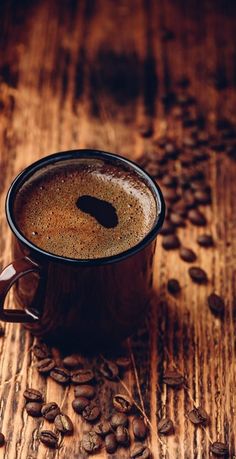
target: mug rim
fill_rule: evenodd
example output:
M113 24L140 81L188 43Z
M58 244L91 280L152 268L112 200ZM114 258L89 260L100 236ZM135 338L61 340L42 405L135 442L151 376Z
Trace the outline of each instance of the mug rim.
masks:
M149 174L133 161L116 154L96 149L76 149L58 152L48 155L32 163L19 173L10 185L6 198L5 207L6 215L8 223L13 233L20 242L38 254L41 258L44 257L52 261L77 265L84 265L88 266L97 265L101 265L113 263L123 260L135 254L140 251L150 243L157 235L163 224L165 216L165 202L160 187ZM156 216L153 226L143 239L132 247L120 253L106 257L90 259L71 258L62 256L48 252L39 247L26 238L17 226L14 219L14 214L13 207L15 194L25 181L32 176L35 172L48 165L64 160L78 158L78 157L85 158L93 157L99 159L112 159L127 165L144 178L153 195L157 205L159 205L160 211Z

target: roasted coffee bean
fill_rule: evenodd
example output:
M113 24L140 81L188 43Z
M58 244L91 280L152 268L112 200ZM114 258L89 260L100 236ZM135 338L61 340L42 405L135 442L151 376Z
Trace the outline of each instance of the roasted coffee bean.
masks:
M51 356L51 352L48 346L44 343L38 343L33 346L33 353L38 360L42 360L47 358Z
M194 209L192 208L196 207L197 203L193 193L191 190L186 190L183 195L183 199L187 209Z
M132 425L133 433L136 439L140 440L144 440L147 436L147 426L143 419L140 417L136 417L138 416L134 417L132 421Z
M116 394L113 398L113 405L115 409L119 412L129 414L132 408L133 404L131 400L128 396L121 394Z
M69 435L73 433L74 427L73 429L73 424L70 418L66 415L62 413L57 415L54 421L54 424L57 430L58 431L62 433L64 435Z
M151 452L149 448L147 446L140 443L136 443L133 447L131 451L131 459L151 459Z
M197 146L197 140L190 136L186 136L183 140L183 143L185 147L192 148L196 148Z
M117 444L116 435L113 433L109 433L105 438L105 448L107 453L111 454L115 453L115 452L117 448Z
M123 426L118 426L116 430L116 439L119 444L120 445L125 447L129 446L130 442L130 439L128 429Z
M4 446L5 442L5 438L4 434L0 432L0 447Z
M29 416L36 417L40 417L41 415L41 413L42 403L36 402L28 402L25 407L26 411Z
M181 247L180 250L180 255L181 259L185 261L190 263L195 261L197 257L196 256L195 252L191 249L185 247Z
M207 192L203 190L197 190L194 194L195 198L199 204L206 205L210 204L211 202L211 195Z
M181 200L175 204L174 207L174 213L180 215L182 217L186 217L187 215L186 205L185 205L184 201Z
M205 217L202 212L201 212L197 209L190 209L188 213L188 217L190 221L193 225L200 226L205 226L207 222Z
M23 395L27 402L43 402L43 396L41 392L35 389L31 388L27 388L24 392Z
M179 248L180 244L180 242L178 236L170 234L171 235L163 236L162 245L162 247L166 250L173 250Z
M79 385L75 387L74 392L75 397L84 397L88 399L93 399L95 395L95 389L93 386L89 385Z
M178 181L177 183L177 178L175 176L169 175L167 175L163 178L162 183L163 185L168 188L176 188Z
M49 422L53 422L55 420L56 416L60 414L60 409L56 402L51 402L46 404L45 404L42 406L41 413L45 419L49 421Z
M193 161L192 156L191 156L187 153L183 154L182 154L180 158L180 162L182 167L184 168L188 168L192 166Z
M127 415L124 413L120 413L120 412L112 415L110 422L112 427L115 429L119 426L121 426L128 427L129 421Z
M199 407L195 407L188 413L188 417L191 422L196 425L206 425L209 419L208 415L204 409L200 406Z
M106 420L102 420L104 421L100 421L94 428L94 431L99 435L102 437L104 437L110 433L112 433L112 428L110 422Z
M194 194L195 198L196 197L196 193L200 191L203 192L207 193L210 197L211 195L211 190L209 186L209 185L206 184L205 181L201 180L196 180L191 182L191 189L193 190Z
M116 358L116 365L120 368L125 370L129 368L130 368L131 364L131 362L130 357L125 357L127 356L121 357L123 356Z
M178 280L176 279L169 279L167 285L168 292L173 295L175 295L180 292L181 288Z
M208 296L208 303L209 307L213 314L218 315L223 315L225 310L225 304L224 299L220 296L214 293L213 293Z
M119 370L117 365L113 362L109 360L106 360L101 363L99 370L102 376L106 377L105 378L113 381L116 380L119 374Z
M143 123L139 125L138 130L140 135L145 138L150 137L153 135L153 127L152 122L148 120L149 121L143 122Z
M49 430L44 430L40 432L39 437L40 441L47 446L51 448L56 448L58 445L58 436L53 432Z
M95 404L91 403L87 405L82 412L82 415L85 420L92 423L98 419L99 418L101 414L99 406Z
M174 212L171 212L170 217L170 221L174 226L179 227L185 227L185 221L183 217L179 214Z
M50 358L46 358L39 361L36 366L39 373L42 374L48 374L56 365L54 360Z
M169 143L166 144L165 149L165 154L167 158L171 160L172 159L176 159L179 155L180 152L178 148L174 144L169 142ZM176 180L176 184L177 186L177 181L176 177L172 176L173 180Z
M63 360L63 365L70 370L71 370L83 367L81 357L75 354L71 354L73 355L66 356Z
M169 386L174 387L179 387L183 385L185 381L184 376L176 370L172 369L165 371L163 377L163 383Z
M0 337L3 337L5 335L5 331L2 325L0 323Z
M203 247L211 247L215 244L214 243L212 236L208 234L203 234L198 236L197 241L198 244Z
M70 381L70 372L62 367L55 367L54 369L50 371L50 377L55 381L60 384L65 385L69 383Z
M159 434L164 435L169 435L173 433L174 431L174 426L172 420L169 418L167 417L162 419L158 422L157 429Z
M91 453L95 453L100 450L100 449L102 445L102 441L100 437L93 431L88 432L84 433L82 440L82 446L86 452Z
M179 200L180 198L179 194L177 194L176 190L173 188L163 188L162 190L165 198L167 202L175 202Z
M164 235L167 236L165 235L170 235L175 233L176 229L172 223L170 223L170 221L166 219L161 230L160 229L160 234Z
M188 271L191 278L195 283L202 284L206 284L208 280L207 275L205 271L199 267L190 267Z
M93 371L90 369L80 369L76 371L74 371L71 375L71 380L73 384L86 384L90 383L95 380L94 379L95 376Z
M153 163L155 162L152 162L148 163L145 167L146 172L152 176L152 177L157 178L159 175L159 166L157 162Z
M72 406L75 412L79 414L82 414L83 410L90 404L90 402L86 397L82 396L79 396L72 401Z
M215 442L210 445L210 452L216 456L222 457L226 456L227 458L229 455L229 450L228 445L224 444L226 443L219 442Z

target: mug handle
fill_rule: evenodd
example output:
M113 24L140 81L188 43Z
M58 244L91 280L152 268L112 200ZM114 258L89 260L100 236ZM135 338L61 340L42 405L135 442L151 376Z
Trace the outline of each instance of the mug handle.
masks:
M15 260L11 263L1 272L0 277L0 320L8 322L18 322L25 323L34 322L39 319L39 314L35 311L15 309L4 309L4 304L6 296L8 292L12 286L18 279L27 274L31 272L35 272L40 273L41 269L40 269L39 265L34 262L27 257L23 257L25 258Z

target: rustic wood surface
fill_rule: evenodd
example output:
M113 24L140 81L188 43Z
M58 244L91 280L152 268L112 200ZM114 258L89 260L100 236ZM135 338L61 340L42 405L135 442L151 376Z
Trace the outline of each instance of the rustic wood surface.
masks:
M11 236L5 219L4 202L7 190L14 176L26 166L41 157L60 150L94 147L136 158L150 146L150 139L142 139L136 127L148 115L152 116L156 136L165 131L167 114L161 102L161 95L175 87L176 82L184 73L192 80L191 93L197 97L202 111L211 119L223 114L235 119L236 91L236 76L235 3L228 1L203 2L182 0L175 1L135 0L114 2L107 0L55 1L1 1L0 10L0 267L11 261ZM225 155L213 154L207 172L213 191L213 206L205 210L211 231L216 241L216 248L206 250L197 246L195 237L204 231L190 225L180 230L180 238L198 253L198 264L208 272L209 285L199 287L190 282L186 264L179 259L178 252L164 252L158 237L155 282L157 297L153 302L149 321L129 344L134 365L122 381L132 393L150 421L151 435L147 442L152 449L154 458L187 459L204 459L208 457L210 441L226 441L230 446L230 459L236 456L235 324L236 310L235 272L234 267L236 256L236 197L235 163ZM67 391L52 381L46 381L38 375L32 353L33 339L20 325L4 323L5 335L0 341L0 430L6 435L6 446L0 449L0 457L7 459L75 458L79 457L79 441L83 427L71 407L73 390ZM37 437L41 427L48 427L47 422L28 417L24 409L23 392L27 385L40 388L46 395L46 400L58 402L74 421L76 433L72 438L65 438L60 449L54 452L40 445ZM173 364L186 375L189 388L176 391L161 384L163 369ZM194 404L202 403L210 416L210 425L204 429L194 427L185 416ZM223 320L214 317L207 307L206 296L214 290L226 297L226 313ZM167 438L157 436L157 420L165 413L174 420L175 434ZM180 296L176 300L166 292L166 282L169 277L178 277L183 288ZM103 387L101 397L107 410L112 392L126 389L120 383L109 383ZM172 135L182 136L179 123L169 119ZM129 450L121 449L111 457L119 459L131 457ZM170 41L162 38L166 28L174 32L174 37ZM96 456L102 459L107 457L104 451Z

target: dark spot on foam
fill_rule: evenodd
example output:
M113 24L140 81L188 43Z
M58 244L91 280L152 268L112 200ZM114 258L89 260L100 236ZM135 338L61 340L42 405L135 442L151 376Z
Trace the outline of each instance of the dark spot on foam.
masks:
M103 226L107 228L114 228L118 223L118 218L115 207L110 203L104 200L99 199L95 197L87 195L84 195L79 197L76 203L77 207L83 212L87 213L93 217Z

